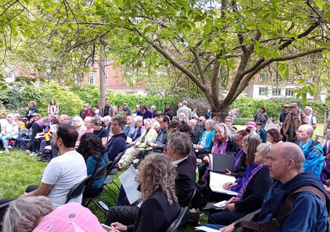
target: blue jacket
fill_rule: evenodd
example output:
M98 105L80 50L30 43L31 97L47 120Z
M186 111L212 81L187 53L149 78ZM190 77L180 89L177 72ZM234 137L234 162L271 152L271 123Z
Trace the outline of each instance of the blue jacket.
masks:
M303 152L305 156L305 161L303 165L303 171L305 171L312 170L319 180L321 174L324 163L323 150L321 145L311 139L303 146L301 141L299 145Z
M126 142L127 136L123 133L119 133L121 134L113 135L111 138L106 144L105 148L109 161L113 161L114 159L118 154L126 149Z
M324 205L323 201L312 192L300 192L302 193L297 193L297 195L293 209L281 228L268 231L269 232L281 232L279 231L287 232L308 231L313 232L326 231L329 203L329 198L327 197L327 205ZM304 186L311 186L319 189L327 196L325 190L321 181L316 178L312 171L305 172L302 172L283 185L279 180L273 184L264 200L264 202L258 218L259 223L265 222L277 217L283 216L285 199L291 193Z
M206 145L204 147L204 149L210 148L208 147L211 145L214 134L214 130L213 130L207 135L206 140ZM198 144L201 144L202 139L206 133L207 131L205 130L202 135L200 139Z

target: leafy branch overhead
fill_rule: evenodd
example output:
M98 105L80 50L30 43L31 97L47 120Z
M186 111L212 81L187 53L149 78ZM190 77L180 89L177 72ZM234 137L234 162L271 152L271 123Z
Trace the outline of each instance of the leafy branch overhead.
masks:
M213 111L225 115L229 106L245 89L255 74L276 62L281 64L281 71L286 79L291 72L285 62L314 54L319 54L328 61L329 39L330 2L323 0L272 0L268 1L258 0L245 1L241 0L194 1L182 0L124 0L68 1L15 1L2 5L1 23L4 41L0 46L4 49L4 55L14 47L8 45L9 38L20 35L22 42L18 49L30 47L36 41L47 49L51 49L54 54L62 54L73 57L72 65L77 66L88 61L89 57L93 57L103 41L106 45L105 50L109 58L117 60L119 65L130 67L154 67L162 73L166 73L164 67L170 67L176 69L195 84L204 94L211 106Z

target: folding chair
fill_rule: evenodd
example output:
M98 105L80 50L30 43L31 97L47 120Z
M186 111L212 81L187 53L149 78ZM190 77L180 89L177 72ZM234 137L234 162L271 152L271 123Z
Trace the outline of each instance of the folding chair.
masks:
M124 154L126 150L124 150L117 155L113 161L113 166L110 168L106 178L104 182L104 186L107 188L103 190L108 194L116 201L116 200L109 191L113 192L115 195L115 193L108 185L114 184L118 189L119 191L120 187L114 182L114 178L111 176L109 175L116 175L117 173L117 169L114 169L114 168L118 163L121 158Z
M175 219L167 230L166 232L178 232L179 226L180 228L181 222L182 220L188 211L188 206L184 206L186 207L181 207L180 213L177 219Z
M67 203L72 199L79 197L82 193L83 194L85 188L91 179L92 177L92 175L90 175L88 176L74 186L72 187L67 196L67 199L65 203Z
M109 167L113 165L113 162L111 161L105 165L104 166L97 169L94 176L92 177L84 191L84 192L88 192L91 188L92 183L96 180L103 178L105 178L107 175ZM84 197L82 205L86 207L92 202L105 213L106 213L102 206L98 205L100 204L96 202L93 200L100 199L104 202L103 203L107 205L108 209L109 207L102 199L101 196L104 188L102 186L98 195L94 197Z

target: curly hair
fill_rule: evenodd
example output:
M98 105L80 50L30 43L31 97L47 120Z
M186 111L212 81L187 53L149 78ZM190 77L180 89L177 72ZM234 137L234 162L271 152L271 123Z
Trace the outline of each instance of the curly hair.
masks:
M100 162L102 159L105 153L105 149L103 145L102 144L101 139L94 134L92 133L85 133L81 138L79 147L77 148L77 152L81 154L87 162L88 157L93 156L94 159L98 162Z
M268 134L273 138L274 142L274 143L278 143L278 142L282 141L283 137L277 129L273 128L271 130L270 128L267 132L267 134Z
M152 153L143 160L139 166L139 171L137 179L141 186L141 196L140 200L145 201L149 197L156 191L161 190L166 194L169 204L173 204L173 199L176 203L178 201L176 195L175 190L175 186L176 172L171 162L171 160L168 156L157 153Z

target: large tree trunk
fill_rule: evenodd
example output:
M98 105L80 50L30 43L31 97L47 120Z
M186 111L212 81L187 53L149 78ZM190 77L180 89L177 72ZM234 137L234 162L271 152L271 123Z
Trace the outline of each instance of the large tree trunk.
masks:
M101 111L104 109L105 105L106 90L105 79L105 65L103 57L104 47L104 45L101 45L100 48L99 61L100 79L100 94L99 103L99 107Z

